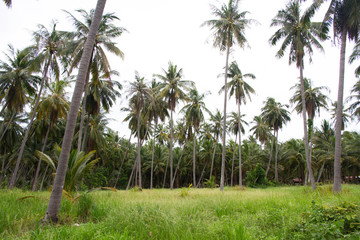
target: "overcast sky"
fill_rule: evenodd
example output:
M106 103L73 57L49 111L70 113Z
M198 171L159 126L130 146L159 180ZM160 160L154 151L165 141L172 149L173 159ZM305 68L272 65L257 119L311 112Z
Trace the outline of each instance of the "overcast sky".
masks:
M162 68L166 69L170 61L182 68L186 79L194 81L200 93L211 92L206 98L207 107L213 112L217 108L223 111L223 95L218 95L218 91L224 85L224 79L217 76L223 72L226 55L213 47L211 33L209 27L199 27L206 20L213 19L210 8L210 4L218 6L227 1L207 0L144 0L130 1L108 0L106 5L105 12L113 12L122 20L116 24L127 29L129 33L125 33L116 41L119 47L125 54L124 60L110 56L112 69L119 71L121 75L116 79L126 87L126 81L133 81L135 69L142 76L151 81L153 74L162 74ZM250 123L255 115L259 115L264 102L267 97L273 97L279 102L289 105L289 100L293 93L289 88L298 82L299 72L295 65L288 65L288 54L281 59L274 57L279 46L270 46L268 40L277 28L269 28L271 20L281 8L285 7L287 0L241 0L240 5L240 11L249 11L247 18L255 19L259 22L250 26L245 33L251 47L243 49L236 47L232 49L230 61L237 61L239 66L243 73L252 73L256 76L256 80L247 80L256 91L256 95L252 96L252 101L242 107L242 113L246 114L245 120ZM9 43L19 49L27 46L32 42L31 32L36 30L37 23L49 27L53 19L58 21L57 30L73 30L66 13L62 9L72 12L76 9L83 9L87 11L95 7L97 0L13 0L13 7L8 10L2 1L0 7L0 52L6 51ZM323 43L325 53L315 50L312 63L305 59L304 76L311 79L315 86L328 86L331 91L329 96L332 101L336 101L339 71L339 56L340 48L329 40ZM128 136L127 124L122 122L126 115L119 110L127 104L123 97L111 110L109 117L113 119L110 123L110 127L119 132L120 136ZM292 120L283 129L279 134L279 138L283 141L292 138L301 138L303 134L303 127L300 115L293 112L291 116ZM346 65L345 84L345 97L350 94L350 90L356 81L353 70L360 64L359 60L356 64ZM322 119L331 120L328 112L322 109L321 116L315 118L315 126L319 126ZM233 97L228 102L228 112L237 110ZM359 125L354 122L346 130L359 130ZM315 16L317 21L321 20L326 7ZM347 58L352 50L353 44L349 43L347 47ZM4 59L3 53L0 58Z

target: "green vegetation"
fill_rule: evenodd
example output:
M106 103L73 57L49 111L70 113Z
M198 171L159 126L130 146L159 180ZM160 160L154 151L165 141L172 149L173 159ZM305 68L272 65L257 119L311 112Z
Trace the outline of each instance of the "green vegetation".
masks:
M4 190L0 191L0 239L138 239L289 239L320 239L324 237L328 239L355 239L359 237L360 229L360 187L355 185L344 185L342 194L337 196L332 194L332 185L318 186L316 191L312 192L310 187L285 187L261 189L248 188L242 192L237 188L226 188L221 194L218 189L192 189L127 191L110 192L106 191L91 192L83 195L74 203L64 198L61 207L59 225L42 225L40 221L44 214L49 196L48 192L39 192L33 193L16 190L12 191ZM187 191L187 196L182 196L182 191ZM18 200L29 195L35 196Z

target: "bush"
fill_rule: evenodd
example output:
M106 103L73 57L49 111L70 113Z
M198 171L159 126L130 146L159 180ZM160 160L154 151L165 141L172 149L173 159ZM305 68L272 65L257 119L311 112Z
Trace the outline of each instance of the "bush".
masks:
M206 179L204 182L204 186L208 188L215 188L217 184L215 184L215 176L211 176L210 179Z
M265 187L269 186L269 183L265 176L266 174L264 169L263 169L259 163L258 163L254 169L246 172L246 176L245 180L247 185L251 187Z

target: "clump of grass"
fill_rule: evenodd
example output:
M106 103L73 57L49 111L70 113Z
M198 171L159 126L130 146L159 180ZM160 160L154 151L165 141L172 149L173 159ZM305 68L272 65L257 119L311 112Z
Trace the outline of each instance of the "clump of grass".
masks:
M190 184L189 187L185 188L183 188L185 187L181 188L180 195L180 197L185 197L189 196L189 192L191 187L192 187L192 184Z
M91 217L91 208L93 207L94 203L92 197L89 195L91 194L82 194L79 198L78 200L77 215L80 221L85 221Z

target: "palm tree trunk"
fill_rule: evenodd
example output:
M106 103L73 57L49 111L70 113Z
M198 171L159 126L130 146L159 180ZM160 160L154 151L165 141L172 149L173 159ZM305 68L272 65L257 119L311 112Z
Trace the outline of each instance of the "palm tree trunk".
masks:
M140 125L140 113L141 109L139 109L137 115L137 138L138 142L137 151L137 158L138 168L137 166L138 174L139 187L140 189L142 188L141 169L141 142Z
M347 31L343 30L341 37L341 42L340 63L339 82L338 91L337 106L336 113L335 136L335 148L334 171L334 178L333 193L339 193L342 191L341 184L341 128L342 124L343 104L344 79L345 65L345 53L346 49Z
M303 120L304 132L304 137L305 151L307 168L308 172L308 176L309 176L313 192L316 188L316 185L314 175L312 169L310 156L309 147L309 141L307 127L306 111L305 92L304 82L303 75L303 67L302 58L300 61L300 73L301 89L302 109Z
M130 143L132 135L131 133L128 141L128 145L125 152L124 156L122 160L122 162L119 168L117 176L115 181L114 188L116 188L117 183L119 179L121 170L124 163L125 159L127 156L128 151L130 146Z
M326 161L323 161L323 163L321 169L319 171L318 177L316 183L318 183L322 175L322 173L324 169Z
M90 75L90 68L92 60L93 54L93 48L92 50L89 66L87 72L86 81L85 86L83 92L85 93L83 99L81 114L78 137L78 150L81 151L79 150L83 151L82 141L82 133L84 124L86 108L86 100L88 93L89 89L88 86Z
M194 188L198 187L196 185L196 165L195 161L196 157L196 131L194 127L193 142L193 186Z
M0 131L2 132L2 134L0 138L0 143L1 141L5 135L5 134L9 127L12 122L13 119L16 113L14 112L8 122L4 131ZM5 117L4 120L1 128L3 128L3 125L5 121Z
M133 166L132 171L130 175L129 180L127 185L126 190L128 190L132 181L135 170L137 166L137 159L136 159Z
M173 175L173 109L171 109L171 113L170 128L171 135L170 146L170 188L172 191L173 187L173 181L172 183ZM165 175L166 177L166 174Z
M55 179L48 206L44 219L46 221L57 222L58 218L64 182L67 169L70 152L75 129L77 116L82 94L84 87L92 50L98 29L106 2L106 0L98 0L93 19L86 42L84 46L84 50L81 58L76 85L74 91L70 108L68 114L64 137L63 138L62 148L59 159Z
M278 157L278 131L276 131L275 142L275 177L274 181L277 182L278 182L278 169L277 165Z
M40 170L41 163L41 159L39 157L39 159L36 171L34 178L34 180L32 186L32 191L35 191L36 190L36 186L38 177ZM41 151L42 152L44 152L48 137L51 127L49 126L46 133L43 143L43 145Z
M166 187L165 186L167 171L167 170L169 163L169 159L167 159L165 170L164 175L163 184L162 188Z
M239 119L238 123L239 135L239 187L242 188L242 154L241 149L242 151L241 147L242 143L241 136L241 124L240 119L241 115L239 114L241 114L240 107L240 102L239 100L238 107L238 111Z
M181 154L179 160L177 164L177 166L174 173L173 179L172 181L174 186L174 184L177 173L178 170L183 156L185 148L188 142L187 138L184 145L185 146L183 146Z
M151 168L150 181L150 189L154 188L153 187L153 174L154 160L154 156L155 142L156 138L155 140L155 133L154 131L153 138L152 154ZM156 120L155 123L155 129L156 129L158 124Z
M227 46L226 55L225 75L224 94L224 114L223 125L222 142L223 146L222 147L222 153L221 172L220 187L220 191L223 191L224 189L225 177L225 170L226 150L226 117L227 111L226 113L227 101L227 81L228 63L230 48L230 46L229 45Z
M271 146L269 159L266 171L265 178L266 178L270 169L270 168L272 157L273 146L275 141L275 129L274 131L274 137L271 142Z
M33 107L30 119L30 121L25 132L25 134L20 147L19 153L17 158L16 165L11 178L9 188L12 190L16 183L16 177L19 167L22 157L25 147L30 131L33 121L34 121L38 105L39 104L42 92L47 76L48 69L50 65L51 60L51 56L50 56L48 61L45 66L42 80L38 95L37 95L34 107Z
M204 176L205 170L209 162L207 160L206 164L205 164L199 179L197 185L197 187L199 187L202 180Z
M235 137L235 142L233 151L232 162L231 177L231 179L230 184L232 188L233 186L233 177L234 171L235 155L236 148L237 138L237 133Z
M211 166L209 179L211 179L212 174L213 170L213 168L215 156L216 151L218 143L218 136L216 136L216 139L214 143L214 148L211 162Z
M43 176L39 189L39 191L42 191L43 187L43 184L45 179L47 175L47 170L48 172L49 165L47 165L45 170Z
M81 151L85 151L86 142L87 138L87 134L89 123L90 118L90 114L88 112L88 115L85 126L84 133L82 139L81 150ZM84 126L80 127L83 128L84 128Z

